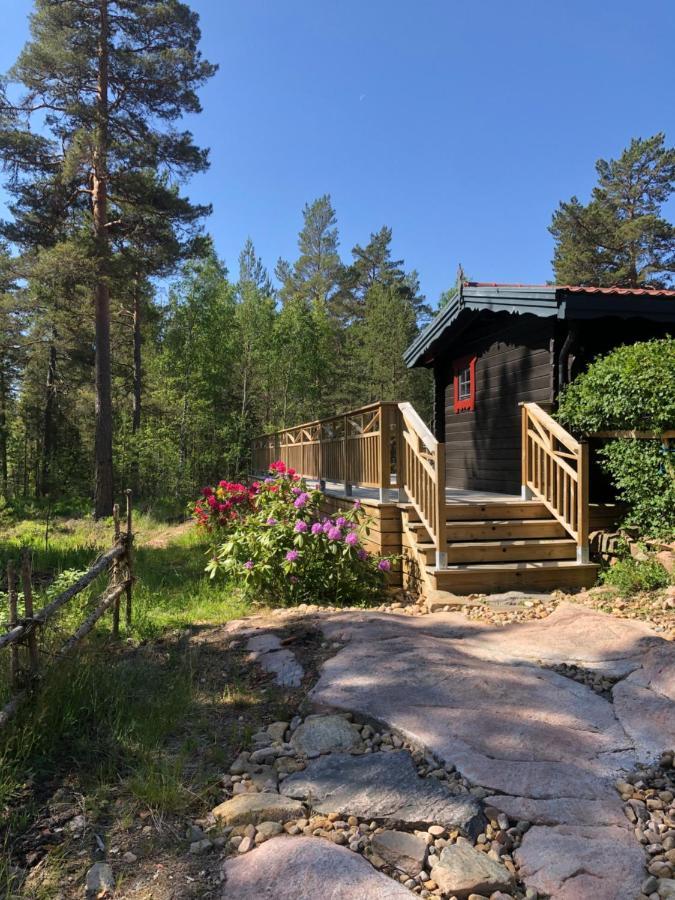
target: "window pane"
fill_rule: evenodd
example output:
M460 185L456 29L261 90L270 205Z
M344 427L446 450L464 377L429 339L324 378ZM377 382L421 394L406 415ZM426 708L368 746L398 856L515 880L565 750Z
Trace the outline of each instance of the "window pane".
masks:
M470 374L470 368L466 367L459 372L458 377L458 399L461 400L469 399L471 395Z

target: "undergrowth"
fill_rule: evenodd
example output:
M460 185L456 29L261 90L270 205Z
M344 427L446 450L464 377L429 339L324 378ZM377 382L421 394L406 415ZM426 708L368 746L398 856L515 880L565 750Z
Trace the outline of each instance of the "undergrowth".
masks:
M114 786L130 803L166 813L179 813L195 800L183 776L187 741L167 749L167 742L194 704L195 683L192 654L183 638L186 629L204 624L217 625L244 614L248 607L230 585L212 582L204 573L206 549L191 528L170 529L145 517L136 517L135 526L136 543L132 625L114 645L110 638L110 615L105 615L71 659L46 668L37 694L0 735L0 896L9 883L9 852L58 785L73 778L90 804ZM41 608L55 589L75 579L111 541L112 523L86 520L52 522L46 545L44 523L19 522L0 529L0 562L3 572L9 556L17 560L20 547L32 548L36 609ZM41 639L46 659L81 620L105 585L105 575L73 601ZM0 654L0 704L9 698L6 651ZM0 596L0 623L7 618L6 598Z

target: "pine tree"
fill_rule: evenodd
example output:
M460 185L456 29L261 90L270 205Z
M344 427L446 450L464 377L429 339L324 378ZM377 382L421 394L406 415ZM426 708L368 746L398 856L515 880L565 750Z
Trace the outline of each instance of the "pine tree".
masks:
M280 295L283 302L293 297L300 297L311 302L329 304L337 289L342 266L338 251L339 241L336 215L329 195L323 195L311 203L305 204L303 211L303 227L299 233L298 242L300 256L292 266L280 259L274 272L281 283Z
M583 205L576 196L562 203L554 214L550 228L556 242L553 263L557 283L565 284L616 285L628 287L663 287L669 285L675 272L675 227L662 216L662 208L675 189L675 148L666 148L664 135L660 133L648 139L634 139L618 160L599 160L596 164L598 182L587 205Z
M172 124L185 113L200 112L196 90L216 69L200 57L199 46L198 16L179 0L36 0L31 20L31 37L9 76L25 88L25 93L0 132L0 153L8 171L14 221L4 233L24 246L48 246L53 240L50 222L61 222L71 235L88 228L88 252L94 264L93 302L95 315L95 515L108 515L112 511L113 489L112 373L110 347L110 286L115 274L114 237L128 227L128 210L142 207L171 216L171 199L176 197L173 185L162 174L179 181L207 167L207 153L194 146L190 133L173 131ZM44 117L42 133L30 129L32 120ZM147 171L159 173L148 193Z

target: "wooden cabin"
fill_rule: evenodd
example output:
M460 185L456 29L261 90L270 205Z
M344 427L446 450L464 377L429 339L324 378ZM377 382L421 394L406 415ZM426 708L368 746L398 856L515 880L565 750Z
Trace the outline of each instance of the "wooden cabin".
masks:
M675 332L675 291L667 290L509 285L470 282L462 285L444 308L410 346L404 356L409 367L430 367L434 376L434 409L433 430L436 438L446 444L446 484L455 488L504 493L521 493L521 402L534 402L547 411L554 410L560 389L597 357L618 346ZM594 478L590 497L609 500L605 484Z
M589 532L604 525L614 509L607 482L594 463L589 444L568 433L551 417L560 389L597 357L622 344L663 336L675 331L675 291L661 290L467 283L463 284L405 352L407 366L430 368L434 376L434 413L430 429L409 403L382 402L260 436L252 444L253 471L263 473L274 459L281 459L324 490L326 511L352 504L357 497L372 519L370 547L379 553L401 555L392 580L423 592L436 588L458 594L524 590L578 589L595 583L598 568L589 558Z

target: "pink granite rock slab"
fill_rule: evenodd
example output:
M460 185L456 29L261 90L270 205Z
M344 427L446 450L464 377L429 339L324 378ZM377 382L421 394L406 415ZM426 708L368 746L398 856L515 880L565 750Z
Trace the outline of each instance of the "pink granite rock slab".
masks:
M549 827L535 826L526 833L521 846L514 855L527 885L557 900L636 900L644 877L644 853L629 831L622 828L610 826L599 828L579 826L561 826Z
M411 900L415 896L400 884L374 869L362 856L321 838L280 836L269 840L256 849L242 856L230 859L224 864L225 885L221 896L222 900L336 900Z
M512 819L530 822L535 825L569 825L602 826L611 825L625 829L628 823L618 795L609 793L605 798L595 800L572 798L538 799L500 795L489 796L485 799L485 803L503 812Z

